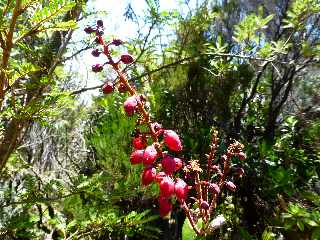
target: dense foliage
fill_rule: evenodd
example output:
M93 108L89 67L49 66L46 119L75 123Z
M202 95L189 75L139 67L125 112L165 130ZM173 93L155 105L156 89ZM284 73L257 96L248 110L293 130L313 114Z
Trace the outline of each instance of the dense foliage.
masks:
M127 75L138 90L148 97L151 116L167 128L179 131L184 146L182 154L186 162L197 159L204 165L209 148L211 127L219 129L221 142L218 152L222 152L231 138L244 143L247 158L244 169L246 173L235 183L238 187L234 194L224 190L218 201L216 216L223 215L227 223L207 239L320 239L320 100L319 96L320 22L320 5L317 0L241 1L200 1L193 7L190 0L180 4L188 13L160 10L161 1L147 0L145 16L138 16L129 2L125 17L138 25L138 38L122 40L136 61L126 67ZM129 159L132 148L130 139L136 118L126 118L122 105L128 95L122 92L106 96L101 93L86 105L81 103L81 94L100 87L79 86L73 80L84 78L80 73L70 73L66 67L76 62L76 57L95 43L80 34L74 34L78 26L83 26L82 21L93 23L84 1L55 0L51 1L17 0L0 3L0 202L0 239L191 239L195 236L178 204L174 206L170 218L160 219L156 198L159 190L156 185L143 187L140 182L141 166L131 167ZM105 35L110 39L117 34L105 28ZM106 76L98 73L93 77L105 81ZM110 74L106 77L112 80L115 76Z

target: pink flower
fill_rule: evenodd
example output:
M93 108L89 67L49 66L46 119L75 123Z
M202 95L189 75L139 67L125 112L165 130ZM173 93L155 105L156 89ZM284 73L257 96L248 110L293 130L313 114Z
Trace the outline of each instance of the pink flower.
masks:
M145 149L144 153L144 157L143 162L146 166L147 165L153 164L153 163L156 159L158 155L158 153L154 145L153 144L149 146Z
M229 190L234 192L236 190L236 186L233 182L229 181L228 181L224 183L226 184L225 185L228 190L229 188Z
M130 157L130 160L131 164L138 164L143 162L144 150L136 150L133 152L132 153Z
M161 162L163 171L168 175L172 175L174 173L176 165L175 161L173 157L169 155L166 155L162 160Z
M160 183L160 195L164 197L166 197L168 198L174 194L174 191L175 187L174 183L172 179L168 177L165 177Z
M160 196L158 200L159 200L159 208L160 216L163 217L164 217L170 213L172 209L172 205L168 198Z
M156 169L152 167L147 167L149 168L145 168L142 174L142 184L146 186L147 185L148 185L153 182L156 176Z
M187 197L188 193L188 186L182 179L178 178L176 183L175 184L175 194L178 200L181 202L185 201Z
M132 96L128 98L127 99L124 103L124 109L128 116L132 116L133 115L135 110L137 106L137 102L135 96Z

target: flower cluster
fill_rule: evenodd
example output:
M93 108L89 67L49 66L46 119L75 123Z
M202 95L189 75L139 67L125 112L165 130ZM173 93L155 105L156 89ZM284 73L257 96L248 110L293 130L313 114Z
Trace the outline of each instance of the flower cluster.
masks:
M179 156L183 148L182 142L179 136L175 131L163 128L161 124L152 120L149 113L146 109L146 105L147 101L145 96L138 93L134 87L128 81L124 71L120 69L120 64L133 64L135 61L131 54L125 53L120 56L118 61L114 61L110 51L111 46L119 46L125 43L121 39L115 39L106 43L103 38L103 22L99 19L94 26L85 28L85 32L89 34L95 34L95 41L100 48L92 49L92 55L98 58L101 54L107 57L107 61L103 65L99 64L92 65L92 72L101 72L106 64L110 65L119 77L114 81L106 81L102 87L103 94L109 94L113 92L116 87L120 93L129 93L129 97L123 103L124 110L127 116L137 115L137 124L132 141L132 152L130 156L130 160L131 164L143 164L144 168L141 175L141 181L144 186L154 183L158 184L160 192L158 200L159 204L160 215L163 217L169 214L173 207L172 203L175 198L185 212L195 232L199 235L205 235L210 228L215 228L211 226L209 221L211 217L212 211L216 208L217 198L223 188L232 191L236 191L236 185L232 182L233 178L240 177L244 174L244 170L239 167L231 165L231 160L236 157L243 161L246 157L243 151L243 145L236 141L229 144L227 151L219 157L215 155L218 145L218 132L213 129L209 155L207 155L208 160L205 167L201 166L198 160L191 160L187 165ZM196 192L195 198L188 196L190 188ZM177 171L184 171L184 179L177 177ZM198 219L202 219L203 224L200 230L197 224ZM205 177L205 181L200 179Z

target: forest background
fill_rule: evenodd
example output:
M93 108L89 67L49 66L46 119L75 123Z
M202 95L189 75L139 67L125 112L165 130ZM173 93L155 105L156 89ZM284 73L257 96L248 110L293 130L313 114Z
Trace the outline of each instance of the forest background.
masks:
M104 81L117 77L109 70L94 74L89 71L96 60L90 53L95 44L83 31L84 26L95 24L96 19L104 19L106 38L111 40L119 35L126 45L114 52L127 51L135 57L135 63L128 66L126 70L130 80L149 99L151 116L167 128L178 131L184 143L184 160L197 159L204 162L209 149L211 127L219 129L220 139L237 139L245 145L247 160L242 163L246 174L236 182L238 187L235 193L223 192L216 213L226 217L226 224L207 239L320 239L320 118L320 84L319 69L320 47L320 3L316 0L233 0L175 1L171 9L163 8L164 2L159 0L145 0L143 10L137 9L135 1L123 1L125 8L123 14L112 20L113 29L108 28L108 16L113 14L100 9L101 1L61 0L1 0L0 5L0 173L0 239L182 239L193 239L193 234L184 223L185 217L177 204L169 218L160 219L156 199L158 192L157 186L142 187L140 181L141 166L130 166L129 156L132 148L130 138L136 119L126 117L121 106L127 94L116 93L106 97L99 91ZM130 28L132 34L124 35Z

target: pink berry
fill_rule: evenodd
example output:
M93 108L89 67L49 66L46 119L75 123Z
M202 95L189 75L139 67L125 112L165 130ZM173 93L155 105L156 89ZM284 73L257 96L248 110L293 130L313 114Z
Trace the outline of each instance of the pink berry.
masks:
M168 177L165 177L160 183L159 188L160 186L160 195L164 197L166 197L168 198L174 194L174 191L175 187L174 183L172 179Z
M148 185L154 181L156 176L156 169L152 167L147 167L149 168L145 168L142 174L142 183L144 186Z
M146 140L142 135L138 135L140 136L135 137L132 142L134 148L137 149L143 149L145 148L147 143L146 144Z
M128 98L127 99L124 103L124 109L128 116L132 116L133 115L135 110L137 106L137 102L135 96L132 96Z
M103 85L102 90L104 94L107 94L112 93L114 89L114 84L111 82L107 82Z
M210 191L215 194L219 194L220 193L220 189L218 185L214 183L210 183L209 186L209 191Z
M151 145L147 147L144 152L144 157L143 162L146 166L147 165L153 164L153 163L156 159L158 155L158 153L154 145Z
M181 169L183 165L183 163L181 159L179 158L174 158L175 164L175 171L177 171Z
M182 145L179 136L178 137L177 133L172 130L165 130L163 134L164 138L164 142L170 150L178 152L182 150Z
M103 66L100 64L96 64L92 66L92 71L95 72L101 72L103 70Z
M133 152L132 153L130 157L130 160L131 164L138 164L143 162L144 151L142 150L136 150Z
M188 186L183 180L178 178L176 183L175 184L175 194L178 200L181 202L185 201L187 197L188 191Z
M229 190L234 192L236 190L236 186L233 182L229 181L228 181L224 183L226 184L225 185L228 190L229 188Z
M133 62L134 60L132 56L128 54L124 54L122 55L121 56L121 61L125 64L129 64Z
M168 175L172 175L174 173L175 169L176 166L175 161L173 157L169 155L166 155L162 160L161 162L163 171Z
M168 198L167 198L160 196L159 199L159 208L160 216L163 217L164 217L170 213L172 209L172 205Z
M125 84L124 83L120 83L118 87L118 91L121 93L125 93L127 90L127 88Z

